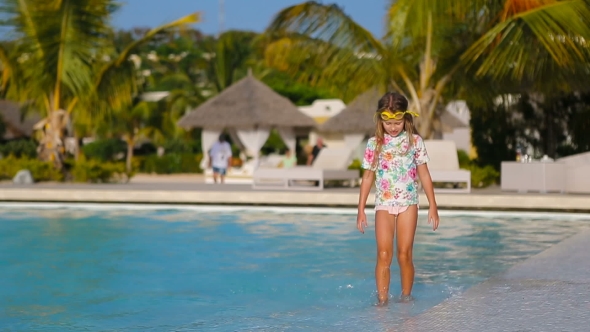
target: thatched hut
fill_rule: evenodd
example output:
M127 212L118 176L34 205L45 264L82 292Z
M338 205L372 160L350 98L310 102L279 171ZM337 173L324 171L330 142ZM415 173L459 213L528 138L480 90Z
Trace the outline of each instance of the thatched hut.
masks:
M11 139L32 137L34 130L34 125L42 118L36 113L31 113L24 117L19 104L5 100L0 100L0 119L4 124L6 130L2 139L8 140Z
M378 101L384 93L375 88L362 93L348 105L345 109L322 124L319 129L321 134L334 136L339 134L344 136L344 144L351 147L351 149L357 149L360 143L368 136L372 136L375 131L375 126L374 117ZM471 150L469 119L469 109L464 101L452 101L446 105L444 109L441 113L440 122L440 128L435 137L437 139L454 140L458 147L467 151Z
M372 135L375 131L375 124L373 118L377 103L383 94L379 89L375 88L367 91L359 95L339 113L330 118L321 125L319 127L317 135L322 136L329 146L333 146L348 147L353 153L353 158L358 158L362 156L362 152L365 148L361 144L367 137Z
M329 119L320 126L320 131L324 133L360 134L367 135L372 135L375 131L375 124L373 116L374 116L378 100L384 95L378 89L374 88L367 91L357 96L343 111Z
M305 135L316 126L313 119L299 112L296 106L288 99L278 94L250 74L187 114L179 120L178 125L187 129L202 128L202 148L205 153L225 129L230 134L233 140L250 156L257 159L260 150L268 138L271 129L275 128L287 146L295 152L296 135Z

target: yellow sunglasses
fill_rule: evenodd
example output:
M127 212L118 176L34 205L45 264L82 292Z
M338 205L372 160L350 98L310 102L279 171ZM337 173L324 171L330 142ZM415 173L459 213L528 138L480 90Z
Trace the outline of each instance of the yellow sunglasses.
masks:
M418 118L419 114L415 112L411 111L398 111L394 113L388 110L387 110L380 112L381 119L385 121L390 120L399 120L403 119L403 118L406 113L414 116Z

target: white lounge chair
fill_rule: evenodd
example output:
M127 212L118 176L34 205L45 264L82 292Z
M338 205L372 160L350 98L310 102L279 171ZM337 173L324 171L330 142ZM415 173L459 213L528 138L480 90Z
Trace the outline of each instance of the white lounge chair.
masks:
M586 194L590 194L590 177L588 176L590 173L590 152L587 152L557 159L556 161L565 163L565 192L569 193Z
M471 193L471 172L468 170L460 169L459 164L456 145L454 141L446 140L426 140L424 141L430 160L428 166L433 182L462 183L466 183L466 188L435 188L435 192L448 193Z
M347 170L352 152L350 149L327 148L321 150L314 162L312 166L298 166L291 168L275 168L261 167L254 171L253 176L253 189L300 189L307 190L311 189L322 190L326 180L350 180L352 186L359 178L359 170ZM317 181L319 185L315 186L298 185L302 181Z

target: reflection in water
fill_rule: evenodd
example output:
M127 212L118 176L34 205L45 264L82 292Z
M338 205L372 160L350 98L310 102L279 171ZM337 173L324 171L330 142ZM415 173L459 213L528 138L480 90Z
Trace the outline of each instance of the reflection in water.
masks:
M375 307L376 298L373 275L375 252L373 227L363 236L355 229L355 215L321 214L295 214L258 211L233 213L208 211L150 210L10 209L0 211L0 268L3 272L0 290L0 326L9 330L103 331L111 330L287 330L395 331L400 322L414 316L519 261L587 227L589 220L528 219L474 216L444 216L438 232L430 231L424 215L420 216L414 256L416 268L415 301L409 304L391 302L387 307ZM392 266L392 296L398 296L399 272L394 262Z

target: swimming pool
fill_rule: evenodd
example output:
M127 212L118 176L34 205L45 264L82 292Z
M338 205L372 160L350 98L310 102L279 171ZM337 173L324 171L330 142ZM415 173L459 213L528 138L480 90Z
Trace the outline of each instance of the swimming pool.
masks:
M356 216L348 210L258 209L197 208L117 207L100 206L67 208L52 206L41 208L12 206L0 208L0 269L3 275L0 281L0 326L8 330L86 331L278 331L306 330L380 331L387 327L393 327L406 317L420 313L507 268L590 226L587 216L568 215L552 216L540 214L441 212L441 229L431 232L421 213L415 248L416 281L412 305L391 303L387 308L376 308L373 273L375 256L373 227L362 236L355 228ZM398 268L392 264L392 296L399 293Z

